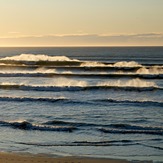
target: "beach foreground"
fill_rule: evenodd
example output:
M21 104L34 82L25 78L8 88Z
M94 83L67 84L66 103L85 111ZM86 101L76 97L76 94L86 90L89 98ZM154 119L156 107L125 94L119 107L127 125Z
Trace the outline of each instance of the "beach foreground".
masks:
M128 163L131 161L123 160L110 159L92 158L74 157L62 157L56 158L48 156L40 155L21 154L5 153L0 153L0 163Z

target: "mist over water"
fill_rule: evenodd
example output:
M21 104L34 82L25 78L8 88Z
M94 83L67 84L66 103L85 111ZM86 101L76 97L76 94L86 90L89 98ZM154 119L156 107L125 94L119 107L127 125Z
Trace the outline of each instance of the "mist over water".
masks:
M136 73L141 74L163 74L163 68L162 67L154 66L155 67L151 67L147 69L148 68L143 67L137 70Z
M0 111L1 109L0 128L1 132L0 139L0 150L5 151L53 154L61 156L71 155L108 157L129 159L133 157L137 160L145 160L162 161L163 139L163 133L162 120L163 112L162 108L163 104L163 49L146 47L138 48L115 48L18 48L0 49Z
M114 64L112 64L116 67L142 67L142 65L137 63L138 62L132 61L129 62L123 61L122 62L118 62Z
M157 87L157 85L153 82L149 82L138 79L131 79L133 80L125 81L118 80L114 82L106 82L98 83L98 85L103 86L110 86L125 87Z
M79 61L77 60L72 60L65 56L50 56L43 54L36 54L38 55L32 54L22 54L20 55L9 57L2 58L1 60L6 60L21 61L36 61L34 62L39 61Z

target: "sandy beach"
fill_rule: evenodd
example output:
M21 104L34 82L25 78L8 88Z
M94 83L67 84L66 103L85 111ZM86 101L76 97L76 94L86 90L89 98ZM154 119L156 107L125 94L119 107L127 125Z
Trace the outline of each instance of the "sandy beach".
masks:
M1 151L0 156L0 163L128 163L131 161L123 160L109 159L91 158L73 157L60 157L54 158L49 156L39 155L22 154L6 153L2 153Z

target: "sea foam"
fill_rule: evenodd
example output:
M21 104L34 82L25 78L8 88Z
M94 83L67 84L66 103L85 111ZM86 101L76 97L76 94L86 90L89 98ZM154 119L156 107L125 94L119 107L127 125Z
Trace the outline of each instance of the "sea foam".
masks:
M141 87L139 88L144 87L157 87L157 85L153 82L149 82L142 80L141 80L138 78L130 80L126 81L118 80L114 82L110 81L111 82L99 82L98 85L101 86L110 86L125 87Z
M136 71L137 74L163 74L163 69L159 67L155 66L149 68L148 69L144 67L141 68Z
M0 60L6 60L21 61L37 61L35 62L40 61L79 61L74 59L73 60L65 56L50 56L43 54L36 54L38 55L34 54L20 54L22 55L18 55L10 57L1 58Z
M142 65L134 61L128 61L130 62L124 61L120 61L122 62L117 62L114 64L113 65L113 66L118 67L142 67Z

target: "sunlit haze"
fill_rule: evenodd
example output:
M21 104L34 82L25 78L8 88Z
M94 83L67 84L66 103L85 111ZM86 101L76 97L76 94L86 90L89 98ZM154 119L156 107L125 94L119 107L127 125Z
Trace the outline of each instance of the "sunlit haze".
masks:
M163 46L163 0L14 0L0 0L0 46L147 46Z

